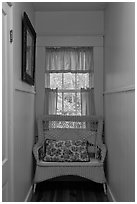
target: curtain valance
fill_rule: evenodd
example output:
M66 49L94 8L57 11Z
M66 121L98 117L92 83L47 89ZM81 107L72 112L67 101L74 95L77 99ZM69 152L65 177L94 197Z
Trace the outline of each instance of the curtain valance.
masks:
M44 71L49 72L93 72L93 48L66 48L60 47L62 48L46 48L46 70Z

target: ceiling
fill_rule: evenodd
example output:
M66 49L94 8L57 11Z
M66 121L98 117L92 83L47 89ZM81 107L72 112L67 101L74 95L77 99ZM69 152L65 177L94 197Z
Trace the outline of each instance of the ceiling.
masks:
M87 11L100 10L104 10L107 4L106 2L33 2L33 4L35 11Z

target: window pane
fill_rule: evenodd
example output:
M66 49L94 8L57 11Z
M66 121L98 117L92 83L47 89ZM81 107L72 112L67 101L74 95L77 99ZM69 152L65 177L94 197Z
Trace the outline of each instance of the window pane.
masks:
M57 114L62 115L63 114L62 111L62 93L58 93L57 107Z
M76 107L77 111L77 115L81 115L81 97L80 93L77 93Z
M63 89L75 89L75 74L71 73L64 73L64 85Z
M90 87L89 86L89 74L87 73L77 73L77 89L86 88Z
M62 89L62 73L50 73L50 88L52 89L59 88L57 89Z
M75 115L76 114L75 103L75 93L64 93L64 115Z

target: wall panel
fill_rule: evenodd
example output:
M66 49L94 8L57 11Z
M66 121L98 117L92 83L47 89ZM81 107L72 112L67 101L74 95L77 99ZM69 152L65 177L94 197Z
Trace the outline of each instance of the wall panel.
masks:
M107 159L107 177L109 186L117 202L118 201L134 201L135 192L134 187L135 189L135 108L134 110L135 104L135 95L134 91L125 92L119 93L109 94L105 96L105 133L107 146L108 150Z
M116 201L127 202L131 202L135 200L135 77L135 51L134 47L135 43L135 29L134 25L135 19L135 4L127 2L121 2L119 3L109 3L105 11L105 35L104 40L105 56L104 60L105 64L104 69L104 104L105 126L105 138L108 150L107 159L107 178L109 187Z
M30 20L34 27L34 13L32 3L22 2L14 2L13 5L13 56L14 78L14 131L13 150L14 148L13 165L13 185L14 197L13 201L23 202L25 199L32 184L33 169L32 160L32 147L34 140L34 131L35 109L35 92L34 87L26 83L21 80L22 60L22 19L24 11L28 14Z
M16 98L14 105L15 112L14 119L15 128L14 129L14 184L15 200L13 201L24 201L28 192L29 189L32 183L33 169L32 170L33 165L32 160L33 162L32 151L32 150L34 142L34 130L35 102L35 95L33 94L28 93L20 91L15 91L15 100Z

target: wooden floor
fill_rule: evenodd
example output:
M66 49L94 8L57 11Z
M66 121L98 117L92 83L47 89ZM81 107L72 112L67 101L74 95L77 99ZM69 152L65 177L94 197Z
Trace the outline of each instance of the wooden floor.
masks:
M32 198L31 202L108 202L107 196L104 194L103 189L103 185L99 184L89 181L74 181L57 181L51 180L53 181L48 181L37 184L36 191Z

